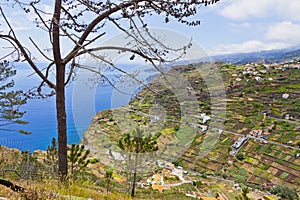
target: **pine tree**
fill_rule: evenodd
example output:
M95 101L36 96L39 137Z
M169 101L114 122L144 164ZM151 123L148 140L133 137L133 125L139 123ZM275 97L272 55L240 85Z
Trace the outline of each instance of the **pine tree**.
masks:
M48 146L46 153L47 153L46 158L47 158L46 163L48 163L49 164L51 169L53 172L57 172L58 170L58 152L56 139L53 137L51 142L51 146Z
M90 152L90 150L89 149L85 150L85 146L83 145L76 144L72 144L69 150L68 156L68 160L70 163L70 171L72 178L76 173L85 171L87 167L87 166L90 162L89 158L88 160L87 158Z
M118 142L118 147L124 151L128 152L130 158L132 153L133 155L133 159L129 158L128 162L132 162L134 163L133 170L133 178L131 186L132 186L131 191L131 196L134 197L135 191L135 187L137 179L138 158L139 154L142 153L149 153L154 152L158 150L157 139L159 138L160 134L153 135L149 134L150 135L145 135L143 130L138 127L135 129L130 133L124 134L120 140Z
M112 178L113 173L113 169L109 168L105 171L105 181L107 192L108 194L109 190L111 181L113 177Z
M14 81L10 79L16 75L16 70L15 70L11 67L7 61L4 61L0 62L0 130L5 131L17 131L23 134L29 134L31 133L23 130L14 130L10 128L7 128L8 125L15 124L28 124L28 122L19 119L22 118L25 113L25 111L20 111L20 107L25 104L26 104L27 100L22 90L17 90L15 91L11 89L14 87Z

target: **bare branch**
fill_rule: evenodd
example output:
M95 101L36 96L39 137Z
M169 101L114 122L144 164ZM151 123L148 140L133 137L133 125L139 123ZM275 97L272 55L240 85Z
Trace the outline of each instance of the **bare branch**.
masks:
M103 57L92 53L93 52L88 52L89 54L98 59L111 66L115 69L129 77L140 84L144 87L148 89L154 93L157 93L151 89L147 84L136 78L136 76L131 74L120 68L115 65L114 63L107 60Z
M51 30L49 26L48 26L43 18L40 14L38 9L32 4L33 5L31 5L35 12L36 13L43 24L47 29L50 33Z
M133 5L141 1L139 0L135 0L127 2L126 2L112 8L108 10L102 14L97 17L90 23L89 24L86 29L83 33L75 47L71 51L64 59L64 64L68 63L77 53L82 47L82 46L94 28L102 21L112 14L125 8Z
M82 65L77 63L76 65L75 63L76 67L90 71L99 75L106 80L109 84L111 86L116 90L121 93L123 94L130 95L130 94L124 92L117 88L114 83L111 82L109 78L104 75L99 71L88 66Z
M30 36L29 38L30 40L33 44L43 57L52 62L54 61L48 57L43 53L39 47L33 40Z
M11 56L12 55L16 52L18 51L14 50L13 51L7 54L2 57L0 57L0 60L6 59L6 58Z
M71 64L71 68L70 68L68 76L66 81L65 84L66 85L69 83L73 74L74 69L76 65L75 64L75 59L74 57Z
M155 93L157 92L152 91L147 85L138 80L133 76L126 72L126 71L119 68L114 65L114 63L108 61L102 57L92 53L92 52L96 51L107 50L115 50L123 52L130 52L138 55L151 63L151 64L163 77L167 82L169 82L168 78L166 76L168 73L164 71L158 66L156 65L154 61L160 61L160 60L154 57L153 58L149 57L141 52L138 51L133 49L124 47L108 46L102 46L104 47L100 47L89 49L85 49L82 51L78 53L78 56L83 54L88 53L92 55L94 57L98 59L103 61L111 66L117 70L125 74L134 80L138 82L153 92ZM173 76L173 74L168 74L171 76ZM171 86L173 85L171 84L170 84Z
M80 26L74 18L72 14L66 9L62 6L61 9L62 7L62 9L72 21L72 23L73 23L78 26Z
M33 69L40 77L43 80L52 88L55 88L55 85L43 75L43 74L38 68L33 61L23 46L17 38L12 28L12 27L5 16L3 11L1 7L0 6L0 10L1 14L5 20L10 29L10 31L13 35L14 36L9 35L11 34L7 35L0 34L0 38L3 39L9 40L13 42L18 48L23 55L25 59L28 63Z

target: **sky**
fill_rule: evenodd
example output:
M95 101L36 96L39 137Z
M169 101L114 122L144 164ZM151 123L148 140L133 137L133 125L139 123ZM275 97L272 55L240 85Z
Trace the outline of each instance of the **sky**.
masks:
M202 7L195 18L201 19L201 25L196 27L189 27L177 23L174 19L165 25L163 17L152 17L146 19L150 27L157 27L170 29L178 32L190 37L210 55L224 54L279 49L300 46L300 17L299 13L300 7L300 0L290 0L286 1L280 0L221 0L212 6ZM38 30L34 29L35 24L31 21L36 17L31 14L25 14L21 9L8 9L6 6L4 10L14 28L16 28L18 37L23 40L26 45L30 47L34 46L27 37L31 36L38 44L45 44L49 43L46 37L42 37L46 33L40 34L42 30ZM42 7L51 14L52 8L49 4ZM7 30L3 23L3 19L0 19L0 30ZM107 35L106 39L111 36L118 33L113 31ZM67 47L68 43L63 43L63 49ZM4 44L0 43L2 48L0 52L3 51ZM43 50L48 49L46 45ZM49 0L43 2L53 2Z

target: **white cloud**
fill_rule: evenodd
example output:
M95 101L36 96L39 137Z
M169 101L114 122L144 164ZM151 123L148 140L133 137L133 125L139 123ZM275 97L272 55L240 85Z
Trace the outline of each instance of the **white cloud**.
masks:
M241 43L229 44L223 44L219 45L213 49L210 53L212 55L221 54L225 54L243 52L251 52L265 50L281 49L290 47L300 45L300 23L294 23L290 21L285 21L273 24L268 27L266 27L266 31L264 35L258 40L248 40Z
M291 0L287 1L277 0L225 0L219 4L223 8L218 9L219 13L224 16L231 19L238 20L242 20L247 19L264 17L271 16L276 16L282 19L300 20L299 10L300 8L300 0Z
M268 29L265 35L265 37L267 40L274 41L278 41L288 43L292 45L293 44L300 44L300 24L296 24L289 21L284 21L279 23L271 25Z
M215 48L211 51L210 50L209 55L219 55L223 54L240 53L254 52L256 51L269 50L280 49L289 47L291 45L289 45L285 43L277 42L265 43L261 41L254 40L250 40L240 43L233 44L227 45L220 45Z
M268 10L270 1L274 1L272 0L262 0L264 1L258 0L228 0L225 2L225 6L224 8L220 10L220 14L228 18L240 20L246 19L252 17L259 17L266 16L268 12L264 12ZM226 3L226 2L227 2L227 6Z

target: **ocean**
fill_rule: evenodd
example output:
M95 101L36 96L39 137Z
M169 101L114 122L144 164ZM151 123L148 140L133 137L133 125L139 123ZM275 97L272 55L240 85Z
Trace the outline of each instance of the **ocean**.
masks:
M92 118L97 112L108 109L121 107L126 104L143 88L144 84L148 84L153 78L160 74L150 65L145 65L138 63L133 64L118 64L119 67L130 74L125 76L119 72L107 70L102 72L113 81L115 87L100 85L103 83L95 73L84 70L80 70L76 71L77 77L66 88L67 133L68 144L78 143L82 137L85 131L91 123ZM43 99L28 99L27 104L21 106L20 110L26 112L22 119L30 123L26 125L21 125L15 124L4 128L8 128L17 130L22 129L26 131L33 132L29 135L21 134L17 132L12 132L0 131L0 144L8 147L31 151L38 150L46 150L50 144L53 137L57 138L57 128L55 102L55 96ZM41 80L26 63L17 63L14 68L17 70L17 75L12 78L15 83L13 90L21 89L24 91L40 86ZM50 70L49 77L55 77L55 72ZM130 78L133 73L138 82ZM38 64L42 70L47 65Z
M51 141L52 137L57 138L57 128L55 104L55 96L44 99L29 99L26 105L21 106L19 110L26 111L26 113L22 119L30 123L26 125L12 125L5 128L16 129L16 130L21 129L32 132L32 134L28 135L21 134L17 132L0 131L0 145L7 146L13 148L17 148L21 150L27 150L31 151L38 150L46 150L49 145L51 145ZM82 95L78 95L78 89L78 85L74 92L75 81L66 87L66 93L67 126L68 143L70 144L79 142L81 137L86 129L89 125L94 114L102 110L113 108L111 99L114 89L110 87L95 86L94 83L81 84ZM13 77L15 84L14 89L21 89L25 91L31 88L38 86L41 81L39 77L36 74L28 76L33 73L32 69L27 65L22 63L16 65L17 75ZM85 100L85 93L91 93L94 97L93 101L94 105L92 107L94 110L88 113L85 112L86 106L84 103L79 105L76 111L77 119L80 114L80 122L75 123L73 115L74 113L72 108L74 98ZM125 104L129 101L125 99L120 105ZM77 94L75 97L74 95L75 91Z

